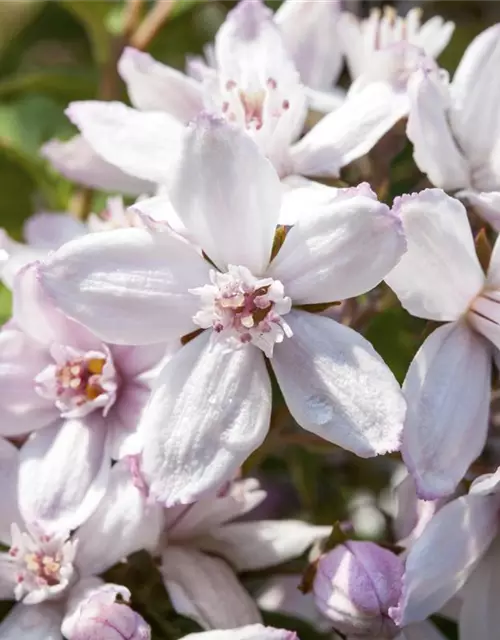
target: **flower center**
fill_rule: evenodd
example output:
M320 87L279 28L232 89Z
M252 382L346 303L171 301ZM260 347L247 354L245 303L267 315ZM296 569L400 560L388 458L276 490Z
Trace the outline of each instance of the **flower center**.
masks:
M73 574L73 565L76 543L60 537L34 533L30 534L20 531L17 525L12 525L12 545L8 553L15 563L16 569L16 580L15 593L16 599L20 600L26 596L34 603L42 601L64 590L68 584Z
M228 80L225 84L222 91L223 99L221 110L227 119L251 130L261 130L267 118L277 119L290 108L290 102L282 96L275 79L269 78L264 87L252 88L243 88L234 80Z
M98 408L102 408L105 416L116 399L117 384L116 373L109 353L97 351L82 352L72 348L59 345L54 345L50 350L55 362L44 369L35 379L37 392L42 396L53 401L64 417L75 417L85 415Z
M256 279L246 267L230 265L227 273L222 273L212 270L210 274L211 284L190 291L201 297L201 309L194 317L194 323L203 328L212 327L215 332L235 343L243 344L251 343L263 350L268 357L272 357L274 344L283 341L284 337L292 337L292 331L282 317L291 310L291 299L285 296L282 283L271 278Z

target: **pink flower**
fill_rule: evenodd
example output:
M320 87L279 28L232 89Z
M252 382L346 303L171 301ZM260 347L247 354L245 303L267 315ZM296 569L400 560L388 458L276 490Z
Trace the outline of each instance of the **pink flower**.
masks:
M66 244L38 268L45 292L67 313L112 343L152 344L205 329L178 352L162 370L140 426L144 443L143 468L153 495L168 506L197 500L231 479L246 457L263 442L269 427L271 391L264 355L269 358L291 412L300 425L365 457L397 449L405 407L397 382L373 349L360 335L330 319L295 307L356 296L376 286L398 261L406 246L399 219L365 187L344 191L323 187L310 203L311 209L292 227L276 257L270 257L282 200L282 189L275 171L248 136L220 120L205 115L189 128L185 151L173 177L171 201L182 222L195 239L196 247L168 230L130 229L90 235ZM170 203L158 198L134 205L144 212L162 212ZM211 262L204 259L199 246Z
M260 624L256 624L235 629L225 630L217 630L191 634L185 636L183 640L299 640L295 632L288 631L264 626Z
M1 422L0 433L5 436L15 436L33 433L22 450L19 481L21 513L27 522L40 522L49 531L74 529L92 513L106 490L112 460L140 451L141 444L136 432L137 423L149 397L156 366L162 361L166 351L165 345L131 348L105 344L88 330L63 315L40 289L36 263L24 268L15 278L13 320L0 331L0 354L2 365L0 370Z

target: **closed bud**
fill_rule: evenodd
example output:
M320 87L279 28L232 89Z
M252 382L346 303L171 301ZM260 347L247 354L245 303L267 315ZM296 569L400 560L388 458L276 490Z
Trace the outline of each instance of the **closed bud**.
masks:
M371 542L347 541L320 557L313 585L313 590L316 604L323 614L331 620L332 626L340 632L351 636L364 637L371 637L375 636L389 638L396 636L399 631L390 616L390 609L397 606L400 597L403 568L403 563L395 554Z
M116 601L116 596L120 595L124 600L128 601L130 594L126 588L115 585L107 584L83 594L78 603L63 623L62 631L68 640L151 640L151 629L144 619L126 604Z

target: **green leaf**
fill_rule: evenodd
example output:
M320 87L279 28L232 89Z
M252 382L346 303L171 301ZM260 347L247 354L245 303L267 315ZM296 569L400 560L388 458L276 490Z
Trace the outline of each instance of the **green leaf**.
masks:
M12 301L12 296L10 290L0 283L0 324L3 325L11 317Z
M10 98L26 92L34 92L50 96L65 103L70 101L92 99L95 95L97 84L97 74L90 70L77 69L65 70L42 69L30 72L16 74L0 80L0 98Z

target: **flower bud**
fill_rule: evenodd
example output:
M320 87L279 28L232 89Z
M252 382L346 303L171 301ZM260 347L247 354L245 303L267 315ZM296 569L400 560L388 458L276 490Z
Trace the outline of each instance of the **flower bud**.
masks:
M128 601L130 594L126 588L115 585L107 584L95 589L85 592L70 614L63 623L62 630L67 640L150 640L151 636L150 628L143 618L127 605L116 601L116 596L121 595L124 600Z
M343 634L370 637L376 636L390 638L398 634L398 629L390 617L390 609L397 606L400 596L403 571L403 563L395 554L370 542L349 541L334 548L319 559L313 585L313 589L316 605L332 622L332 626Z

